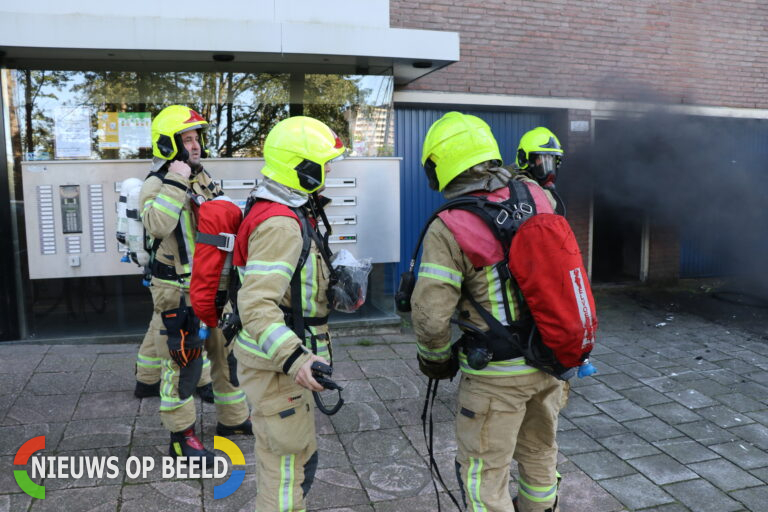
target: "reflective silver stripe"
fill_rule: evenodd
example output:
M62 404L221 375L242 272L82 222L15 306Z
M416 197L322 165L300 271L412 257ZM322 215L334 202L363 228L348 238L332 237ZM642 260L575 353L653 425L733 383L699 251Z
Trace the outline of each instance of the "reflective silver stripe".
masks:
M240 390L234 392L226 393L217 393L214 389L214 403L227 404L237 403L242 401L246 399L244 392Z
M479 459L470 457L470 466L468 470L467 486L468 494L470 501L472 512L487 512L487 509L482 501L480 492L482 480L482 475L483 459Z
M428 263L423 263L419 266L418 277L423 277L435 279L452 285L458 288L461 288L462 277L461 273L447 267L440 265Z
M293 468L295 456L292 454L281 456L281 480L280 485L279 508L280 512L293 512L293 493L294 473Z
M185 273L191 273L195 247L195 231L192 226L191 221L191 212L187 210L184 210L180 219L182 233L185 244L185 249L188 260L188 264L184 266L185 270ZM180 247L178 251L182 251Z
M162 358L158 358L139 355L138 353L137 358L137 364L141 366L153 368L157 367L159 369L162 365Z
M265 353L255 340L254 340L246 333L245 329L241 329L236 338L236 343L242 348L256 355L264 358L268 358L267 354Z
M181 205L170 198L166 196L162 195L157 195L152 202L147 203L147 207L152 208L156 208L161 211L162 211L170 216L174 216L178 217L182 209Z
M518 488L521 494L531 501L539 503L554 500L557 489L557 484L550 486L531 486L525 482L522 478L520 478Z
M211 361L204 354L203 359L203 367L210 367L211 365Z
M496 268L491 266L486 268L486 275L488 283L488 297L491 303L491 314L503 325L509 325L504 306L504 290L502 284L502 280Z
M174 386L173 382L175 375L175 371L171 364L171 359L162 361L165 368L162 374L162 383L160 391L160 411L169 411L177 409L193 399L192 395L185 399L176 398L171 396L174 390Z
M286 325L274 323L270 325L261 335L258 342L262 349L270 358L279 345L294 333L287 327Z
M426 359L436 361L442 361L446 359L450 355L450 351L451 347L450 342L443 347L436 349L430 349L421 344L422 343L417 342L417 349L419 354Z
M290 280L294 271L294 267L286 262L278 261L272 262L253 260L252 261L248 261L244 269L244 274L261 274L259 275L268 274L278 274L283 276Z
M317 290L317 284L315 280L317 262L315 256L310 254L310 256L304 265L301 273L303 290L302 303L302 311L304 316L309 317L313 317L316 312L316 300L314 300Z

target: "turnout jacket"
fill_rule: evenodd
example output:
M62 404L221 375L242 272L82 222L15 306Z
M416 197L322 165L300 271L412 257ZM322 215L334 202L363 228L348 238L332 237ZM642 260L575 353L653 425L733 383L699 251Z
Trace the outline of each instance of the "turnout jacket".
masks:
M206 201L222 194L220 187L214 183L207 171L200 167L198 171L193 173L188 179L175 173L167 172L164 176L157 174L150 175L143 184L140 193L141 216L143 224L150 238L150 244L157 239L161 240L154 258L160 263L174 267L178 276L191 275L191 266L194 254L197 229L197 206L191 199L193 195L201 195ZM175 232L179 228L185 247L180 247ZM185 251L187 262L182 262L181 251ZM188 277L183 286L189 288Z
M245 266L238 267L242 285L238 293L237 304L243 327L236 338L235 353L237 358L244 366L261 370L283 372L293 377L301 366L309 359L309 353L300 347L314 338L317 345L317 355L329 359L329 343L327 321L329 310L327 295L329 272L313 239L307 259L300 271L301 289L301 308L304 317L315 319L315 325L309 327L303 340L287 325L285 311L290 311L292 298L290 284L293 275L297 268L303 242L300 224L295 218L276 214L261 222L248 236L247 260Z
M418 353L425 359L437 362L446 361L451 355L451 327L450 320L458 309L460 319L487 332L488 326L466 297L470 295L485 309L504 325L531 317L527 307L522 300L519 289L512 280L508 280L503 288L501 277L493 265L480 268L475 268L444 221L437 217L428 228L423 243L423 251L416 284L411 300L413 325L417 338ZM539 371L525 364L524 358L520 357L504 361L492 361L482 370L474 370L467 365L465 353L459 351L460 370L469 374L493 376L507 376L531 373ZM506 317L502 293L509 301L511 319ZM518 175L515 179L536 184L532 179ZM545 191L546 196L553 208L556 204L550 193Z

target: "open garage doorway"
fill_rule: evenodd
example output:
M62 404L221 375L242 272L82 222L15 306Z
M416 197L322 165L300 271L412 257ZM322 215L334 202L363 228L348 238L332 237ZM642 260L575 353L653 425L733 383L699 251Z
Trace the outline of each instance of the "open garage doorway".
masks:
M644 236L644 227L646 223L646 213L640 208L632 205L619 194L612 193L612 183L622 171L621 160L617 158L612 161L592 161L592 167L595 185L593 216L593 245L592 278L593 282L623 282L644 280L646 273L644 269L648 259L645 250L648 241ZM595 120L595 146L601 148L601 143L611 132L612 120Z

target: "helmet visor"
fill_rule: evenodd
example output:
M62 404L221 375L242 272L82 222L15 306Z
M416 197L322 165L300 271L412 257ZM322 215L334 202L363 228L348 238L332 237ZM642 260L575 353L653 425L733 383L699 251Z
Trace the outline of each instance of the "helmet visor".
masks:
M541 158L541 167L544 175L548 175L555 172L556 168L556 162L557 156L554 154L539 154L535 156L538 158L536 159Z

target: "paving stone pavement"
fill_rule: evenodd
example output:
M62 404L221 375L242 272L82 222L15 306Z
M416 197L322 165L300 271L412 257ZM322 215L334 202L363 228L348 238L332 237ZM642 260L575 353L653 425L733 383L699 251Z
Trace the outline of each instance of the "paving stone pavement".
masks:
M598 293L600 336L592 360L599 371L594 377L573 381L568 406L562 411L559 430L562 512L705 512L768 511L768 343L757 333L723 326L703 318L651 308L619 293ZM232 438L246 455L245 483L228 498L213 500L213 487L227 479L165 479L158 469L137 478L128 478L123 467L115 479L45 479L46 500L36 500L21 492L13 478L13 457L22 443L35 436L45 435L45 455L88 456L115 456L124 461L130 455L161 457L167 448L167 437L157 415L158 399L133 399L135 344L52 345L0 343L0 469L0 511L251 511L256 492L252 441L244 437ZM308 501L311 510L331 512L437 511L420 421L426 381L417 370L412 334L341 337L335 340L335 376L344 388L347 405L333 418L317 415L319 467ZM442 384L435 405L435 457L451 492L459 488L453 476L455 383ZM216 421L214 407L198 401L198 428L207 446L212 445ZM446 493L440 493L443 510L452 510ZM513 463L511 488L514 493L516 469Z

